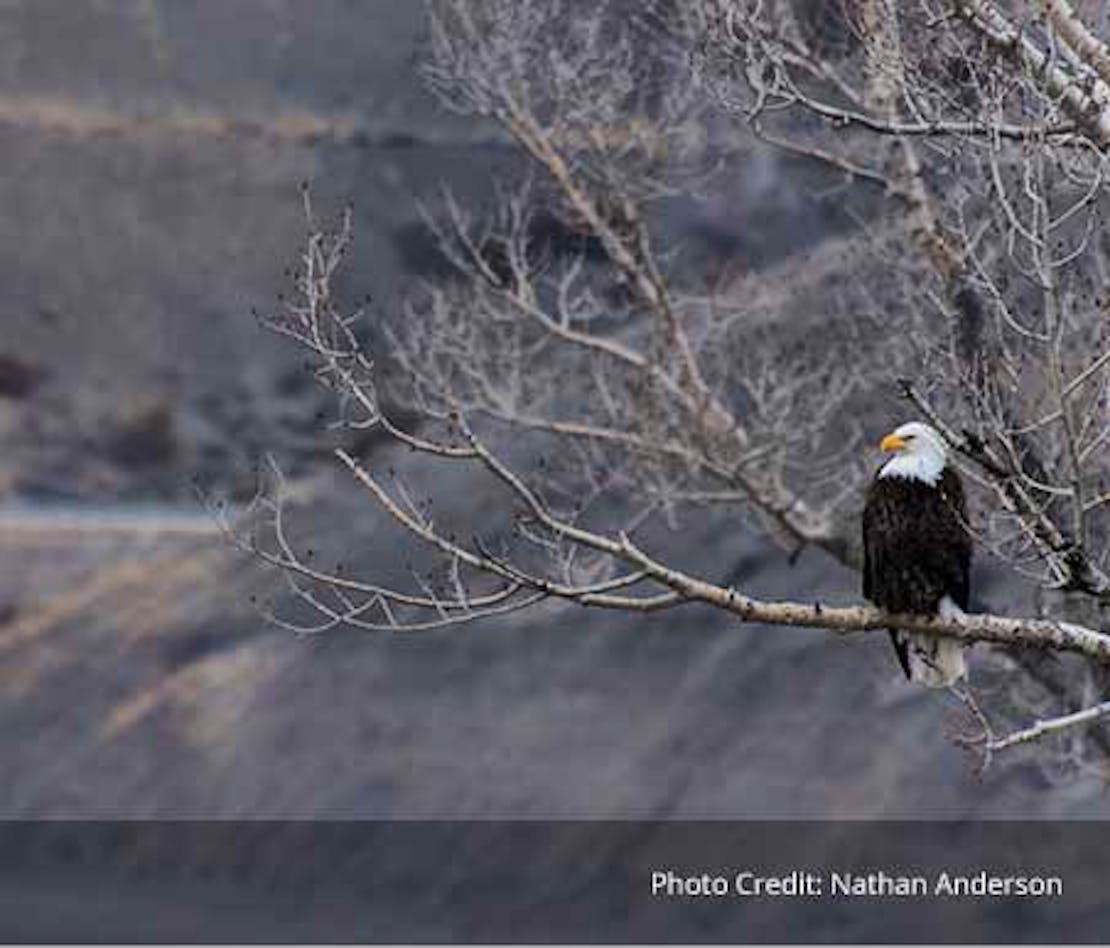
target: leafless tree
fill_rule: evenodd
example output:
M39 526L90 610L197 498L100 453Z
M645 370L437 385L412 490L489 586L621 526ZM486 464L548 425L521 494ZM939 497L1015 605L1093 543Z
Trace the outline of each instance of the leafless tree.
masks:
M422 545L440 568L402 587L320 569L299 552L284 525L280 475L256 501L262 520L232 533L239 543L283 572L315 618L297 630L318 633L342 625L400 632L467 623L555 599L624 612L656 612L700 601L730 612L740 621L847 631L899 627L993 643L983 703L966 694L977 728L961 737L987 764L994 753L1053 734L1051 762L1066 768L1102 766L1110 741L1094 723L1110 708L1110 388L1110 244L1103 228L1110 121L1110 50L1065 0L838 0L713 0L578 4L563 0L431 0L428 81L448 108L496 123L528 160L519 180L503 188L493 214L478 215L447 194L427 219L459 278L428 285L385 328L389 352L372 361L354 313L335 297L335 278L352 239L349 215L330 230L317 223L305 195L311 232L296 274L297 295L270 323L312 355L319 379L339 395L341 428L379 431L437 466L476 466L505 491L504 524L472 524L468 540L452 534L404 483L342 448L335 454L380 510ZM701 508L726 505L791 550L814 547L855 568L860 561L857 514L870 467L860 440L881 433L853 420L880 381L944 434L972 489L977 545L1040 590L1041 615L929 619L799 601L766 602L689 573L667 558L657 523L674 523ZM877 200L882 206L833 255L792 258L775 273L720 279L687 264L668 241L659 200L705 192L767 145L827 168L848 201ZM401 424L387 409L384 385L419 413L420 425ZM785 308L817 285L808 324L784 318ZM839 274L837 292L827 292L818 271Z

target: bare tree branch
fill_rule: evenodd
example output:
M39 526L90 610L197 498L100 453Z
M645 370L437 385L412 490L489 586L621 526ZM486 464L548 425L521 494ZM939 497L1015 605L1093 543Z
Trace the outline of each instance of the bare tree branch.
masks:
M1083 710L1055 718L1037 721L1031 726L1003 737L992 740L986 745L990 752L999 752L1019 745L1037 741L1049 736L1058 734L1069 729L1090 725L1110 713L1110 700Z
M349 215L329 231L312 218L292 300L270 324L310 355L318 381L338 396L335 430L403 448L417 462L486 476L502 498L495 523L469 524L461 541L412 487L348 444L335 455L390 525L418 545L427 562L400 583L354 579L309 563L284 527L279 474L255 506L257 533L234 531L241 546L282 572L298 612L288 626L315 633L343 625L400 632L449 627L553 601L644 614L701 602L744 622L850 631L898 628L1090 659L1075 675L1036 674L1037 653L1029 652L1008 698L1021 720L1089 703L1106 691L1110 600L1110 243L1105 242L1110 101L1102 47L1065 2L1038 0L1043 19L988 0L856 0L829 12L832 38L812 28L806 6L783 0L717 0L583 8L556 0L432 0L427 79L448 108L498 123L526 162L518 179L500 185L488 214L473 213L447 192L425 215L452 273L410 294L402 317L382 322L388 367L370 360L357 312L345 313L332 290L352 237ZM874 461L863 449L889 422L898 379L910 404L944 434L968 476L974 504L966 527L984 553L1006 564L1022 589L1037 588L1037 618L973 615L955 619L887 615L871 607L763 601L678 568L656 546L652 526L675 528L705 504L795 551L812 544L852 567L859 564L858 507ZM739 259L713 275L683 259L658 199L695 200L738 180L779 151L811 160L853 227L762 269ZM419 421L401 423L385 405L384 390ZM988 734L979 694L961 697ZM989 731L986 754L1012 746Z
M1070 74L1055 62L1051 52L1038 46L1025 32L1016 26L989 0L954 0L955 7L1003 54L1013 57L1027 73L1038 78L1049 94L1057 98L1076 122L1100 147L1110 144L1110 89L1104 80L1096 78L1093 82Z

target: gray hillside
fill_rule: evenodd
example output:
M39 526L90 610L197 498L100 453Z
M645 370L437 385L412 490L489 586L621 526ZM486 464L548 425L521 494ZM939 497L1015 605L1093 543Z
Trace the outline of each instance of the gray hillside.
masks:
M249 490L251 464L270 449L307 489L296 517L323 557L377 574L403 568L400 541L328 463L327 442L313 433L321 396L301 380L295 353L258 329L249 311L270 305L302 233L296 185L307 178L326 206L353 196L359 225L357 257L343 290L388 312L405 279L443 268L420 229L414 201L447 180L463 197L484 195L491 176L514 160L495 134L443 114L421 90L414 68L420 25L418 5L403 1L286 3L132 4L7 3L0 7L0 256L8 262L0 289L0 734L0 817L1074 817L1110 815L1110 799L1094 778L1051 787L1034 767L1002 766L980 781L948 738L950 703L902 683L884 637L733 627L727 618L697 608L645 620L551 606L497 622L409 638L340 633L303 641L266 626L249 604L278 580L229 551L200 518L161 524L159 508L200 511L190 485L194 476L237 500ZM838 326L820 319L820 300L850 293L853 222L817 200L813 168L757 151L749 178L735 183L722 206L675 207L672 225L713 266L734 265L755 309L809 339L842 339ZM739 536L737 518L721 512L650 541L683 568L769 596L855 601L856 578L813 551L791 566L785 553ZM440 517L467 523L496 508L499 495L478 477L435 473ZM860 414L878 432L899 410L878 366ZM1025 607L986 561L977 576L982 606ZM131 511L149 530L115 530L90 514ZM409 469L412 460L363 444L370 463ZM428 489L433 471L409 472Z

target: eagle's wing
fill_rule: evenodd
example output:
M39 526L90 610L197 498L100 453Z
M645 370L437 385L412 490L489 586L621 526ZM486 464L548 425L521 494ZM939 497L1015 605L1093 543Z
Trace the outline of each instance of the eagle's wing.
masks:
M888 513L882 500L874 491L869 491L863 512L862 523L863 555L863 596L869 601L876 602L880 596L881 576L887 560L885 538L889 536ZM907 641L891 628L889 635L900 665L907 678L911 678L911 672Z
M966 501L962 483L958 474L950 468L946 468L939 483L941 509L937 512L938 531L941 542L937 546L938 551L942 551L931 566L942 577L946 592L961 610L969 609L970 589L970 565L972 557L972 540L967 530Z

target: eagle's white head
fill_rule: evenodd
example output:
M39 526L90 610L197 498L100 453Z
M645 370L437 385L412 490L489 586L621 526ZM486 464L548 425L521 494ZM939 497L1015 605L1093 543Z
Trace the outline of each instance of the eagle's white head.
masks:
M935 429L921 422L911 422L902 425L882 439L880 450L885 453L893 453L893 457L884 464L879 473L879 477L899 477L918 480L934 486L941 476L947 460L947 451L943 439Z

